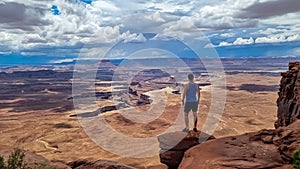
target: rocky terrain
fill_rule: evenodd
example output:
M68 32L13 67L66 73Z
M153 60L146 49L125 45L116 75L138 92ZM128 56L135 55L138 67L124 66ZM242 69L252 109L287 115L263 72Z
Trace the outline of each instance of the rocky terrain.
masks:
M190 148L199 144L199 139L201 132L188 131L190 132L187 135L183 132L179 132L169 133L162 135L158 136L158 140L160 144L161 151L160 152L160 161L165 164L171 169L177 169L180 164L185 152L186 151ZM203 137L208 137L209 139L208 140L214 139L216 138L212 136L208 136L208 135L204 133ZM175 146L173 145L177 143Z
M280 90L278 94L279 96L277 101L278 109L277 115L278 119L275 123L276 128L289 125L296 121L298 119L300 119L300 76L299 72L300 68L300 62L293 62L289 63L289 71L287 71L282 73L282 78L280 84Z
M281 127L275 130L262 130L258 132L248 133L241 135L222 138L209 141L193 147L187 151L186 151L183 159L179 167L181 169L207 169L216 168L233 169L237 168L241 169L264 168L275 168L279 169L284 168L288 168L292 169L292 162L293 152L300 149L300 119L287 127Z
M105 169L112 169L110 168L119 169L136 169L133 167L131 167L127 165L112 161L104 160L91 161L85 160L78 160L65 164L64 162L60 161L51 161L47 159L40 155L33 153L29 151L25 151L25 156L24 160L27 165L31 167L34 167L40 164L53 167L60 169L94 169L98 168ZM1 156L7 159L12 152L15 151L13 148L1 145L0 146L0 152Z
M168 147L169 151L164 152L160 154L161 162L167 164L171 168L177 168L180 162L179 168L184 169L198 169L225 168L232 169L237 168L241 169L260 168L288 168L292 169L293 154L296 150L300 150L300 119L298 102L299 104L299 93L300 87L298 84L300 77L298 77L300 62L293 62L289 64L289 71L283 72L277 101L278 105L278 109L277 114L278 118L275 123L276 129L264 129L257 132L252 132L239 135L226 137L215 139L199 144L194 143L194 144L187 143L184 145L179 144L173 148ZM191 138L190 134L184 139L192 139L197 140L198 136L195 135ZM178 137L181 133L171 133L167 135L173 135L172 138ZM163 151L165 145L165 141L159 139ZM180 153L177 152L178 147L182 147ZM185 150L185 146L191 148L186 151Z

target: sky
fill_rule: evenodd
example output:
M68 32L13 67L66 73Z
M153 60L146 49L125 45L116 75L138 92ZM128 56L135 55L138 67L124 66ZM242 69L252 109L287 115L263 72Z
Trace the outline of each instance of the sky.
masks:
M194 57L188 45L179 42L184 42L188 39L193 39L200 49L214 49L220 57L262 57L285 56L299 56L300 50L300 0L212 0L208 1L192 0L149 0L145 1L135 0L126 1L122 0L24 0L20 1L12 0L0 0L0 64L49 64L65 62L71 62L77 59L96 59L100 57L115 58L127 58L134 49L141 49L153 47L167 46L166 49L181 57Z

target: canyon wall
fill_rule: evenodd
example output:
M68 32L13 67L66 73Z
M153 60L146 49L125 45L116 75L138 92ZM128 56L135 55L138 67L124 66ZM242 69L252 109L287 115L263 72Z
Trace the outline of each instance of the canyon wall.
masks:
M284 126L287 126L294 122L298 119L300 119L300 71L299 73L300 67L300 62L292 62L290 63L289 64L289 70L285 72L282 73L282 78L280 82L280 88L278 94L279 96L277 101L278 109L277 116L278 118L274 125L275 125L275 129L276 128Z

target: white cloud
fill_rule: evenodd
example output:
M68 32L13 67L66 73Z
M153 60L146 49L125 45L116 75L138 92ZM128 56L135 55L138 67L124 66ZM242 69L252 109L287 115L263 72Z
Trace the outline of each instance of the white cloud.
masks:
M180 39L184 39L183 38L190 35L194 32L199 32L200 30L195 26L193 21L192 18L188 17L183 17L179 20L171 23L174 23L172 24L168 27L163 30L163 34L167 36L176 37Z
M275 35L271 35L264 37L258 37L254 40L251 36L249 39L240 37L236 39L233 43L231 43L224 41L220 42L218 46L217 47L229 46L238 45L250 45L254 44L269 43L278 43L287 42L300 41L300 34L296 34L288 36L279 35L273 34ZM210 45L212 44L209 44L205 47L214 47ZM213 46L215 47L217 46Z
M234 37L235 35L235 33L223 33L219 36L229 38L231 37Z
M245 7L250 5L254 3L255 2L254 0L246 1L237 0L235 1L231 0L227 0L227 1L215 4L215 5L204 6L197 11L194 11L193 14L196 27L200 27L214 29L226 29L233 28L248 27L252 27L256 25L258 21L254 20L250 20L248 19L235 17L236 13Z
M286 38L288 39L285 39L289 42L294 41L300 41L300 35L298 34L293 35Z
M276 43L287 42L300 41L300 36L299 34L295 34L295 35L288 36L286 37L282 35L278 36L275 35L266 37L260 37L256 38L255 43Z
M145 17L148 18L146 19L152 20L156 22L162 22L162 23L167 21L161 17L160 12L156 11L156 12Z
M252 37L248 39L244 39L240 37L236 39L233 43L233 45L247 45L255 43L254 42L253 38Z
M231 43L224 41L220 42L220 43L217 47L231 46L236 45L249 45L254 44L254 40L251 36L249 39L245 39L240 37L238 38L232 43Z
M140 34L135 34L128 37L124 40L124 43L132 42L133 43L140 43L148 41L147 40L143 35L142 33L138 33Z
M34 55L35 49L29 52L22 50L34 49L36 48L42 50L39 46L56 47L75 45L79 43L92 44L113 44L132 35L128 32L121 33L120 29L120 25L114 25L110 26L102 24L106 14L102 11L117 11L120 9L108 2L98 1L93 2L90 6L83 3L77 3L66 0L42 1L45 3L40 3L39 1L31 0L25 0L23 3L19 3L8 1L0 5L0 8L4 8L6 10L1 10L0 15L0 24L0 29L4 29L6 31L0 33L1 41L2 44L8 46L13 51L19 51L25 54L30 54ZM60 11L61 15L52 15L51 8L54 3ZM62 53L67 54L63 48L57 48L57 53ZM9 15L9 11L19 11L20 15L16 15L19 13L13 13ZM15 16L4 20L2 16ZM38 12L33 13L29 11L35 8ZM36 51L38 55L43 51ZM47 49L44 54L49 54ZM71 54L74 51L70 51Z
M259 30L257 33L266 35L270 35L282 33L288 31L288 29L273 28L268 28L264 30Z
M223 42L219 42L221 43L217 46L219 47L230 46L232 46L232 43L231 43L224 41Z
M76 60L74 59L61 59L57 60L52 60L48 62L51 63L55 63L55 64L67 62L72 62Z

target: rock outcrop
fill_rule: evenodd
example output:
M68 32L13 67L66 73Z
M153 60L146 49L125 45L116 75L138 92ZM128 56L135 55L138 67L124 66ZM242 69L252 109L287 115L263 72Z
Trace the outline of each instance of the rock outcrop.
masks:
M139 106L149 104L151 104L152 100L151 101L150 96L143 94L142 95L141 93L140 98L137 102L136 105Z
M295 151L300 149L300 119L300 94L300 62L291 62L289 65L289 70L282 73L282 78L280 84L280 90L278 93L279 96L277 101L278 109L278 118L274 125L276 129L268 130L263 130L256 132L243 134L243 135L220 138L195 146L186 151L183 159L179 167L182 169L195 169L202 168L200 169L221 168L239 168L243 169L258 168L293 168L291 164L293 160L292 156Z
M25 154L24 161L29 167L34 167L38 165L39 164L43 164L45 165L54 167L58 169L71 169L70 167L62 162L52 162L44 157L35 153L27 151L24 151ZM8 146L2 145L0 145L0 156L4 158L6 162L9 157L14 151L14 148Z
M95 161L81 160L74 161L67 164L66 164L62 162L53 162L47 159L40 155L28 151L24 151L25 154L24 161L29 167L35 167L39 164L42 164L48 166L54 167L58 169L109 169L136 169L136 168L123 164L114 161L102 160ZM1 145L0 146L0 156L5 157L3 158L7 160L10 155L14 150L13 148L7 146Z
M68 164L72 169L105 169L136 169L136 168L125 165L117 162L104 160L99 160L94 162L90 162L86 160L77 160L79 161L75 161Z
M184 152L190 148L194 146L199 144L199 139L201 132L196 132L190 131L189 133L181 132L176 132L164 134L159 136L158 139L160 146L161 149L160 154L160 162L166 164L169 168L170 169L177 169L184 155ZM210 139L214 139L214 137L212 136L208 136L207 134L203 133L203 137Z
M199 169L222 168L238 168L242 169L263 168L287 168L291 167L292 157L293 152L300 149L300 119L287 127L280 127L275 130L262 130L258 132L251 133L235 136L221 138L209 141L193 147L186 152L182 161L179 167L181 169Z
M282 77L280 84L280 90L278 94L279 96L277 101L278 109L277 115L278 117L277 121L275 123L275 127L277 128L281 126L285 126L289 125L298 119L300 119L300 71L299 73L300 67L300 62L293 62L289 63L289 70L286 72L281 73Z

